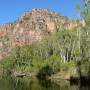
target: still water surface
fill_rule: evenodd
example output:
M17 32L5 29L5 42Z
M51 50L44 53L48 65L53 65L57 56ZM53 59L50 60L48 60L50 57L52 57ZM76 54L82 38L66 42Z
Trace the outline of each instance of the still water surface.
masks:
M4 78L0 79L0 90L90 90L90 86L86 85L87 86L76 85L74 84L72 85L68 82L62 81L55 83L54 81L54 83L50 81L44 81L46 80L41 81L36 79L26 78L17 78L13 79L9 77L10 78Z

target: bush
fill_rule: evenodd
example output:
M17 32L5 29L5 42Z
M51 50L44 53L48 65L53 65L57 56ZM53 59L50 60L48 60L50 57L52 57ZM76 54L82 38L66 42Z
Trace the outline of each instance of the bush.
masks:
M54 55L52 55L52 56L45 60L45 64L50 66L51 68L52 66L53 73L55 73L61 70L60 69L61 60L60 56Z
M53 70L52 67L49 66L49 65L45 65L47 66L42 67L39 71L37 75L38 78L41 79L47 79L47 77L51 76L53 74Z

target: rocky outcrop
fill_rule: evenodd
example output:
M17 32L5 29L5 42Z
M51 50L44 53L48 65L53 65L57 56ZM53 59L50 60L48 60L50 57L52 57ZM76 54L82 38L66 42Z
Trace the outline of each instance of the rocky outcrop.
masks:
M9 30L11 26L11 24L9 23L8 23L4 24L4 25L0 27L0 37L2 37L6 35L7 34L7 30Z
M29 44L29 45L38 41L41 41L43 37L47 36L46 35L55 31L62 27L72 30L73 27L83 26L85 25L80 22L81 21L73 20L69 20L68 18L61 16L60 16L57 14L53 12L49 11L46 9L34 9L30 12L23 13L25 14L18 20L16 22L4 24L4 25L0 27L0 59L1 59L9 53L12 49L13 48L18 45L21 46L19 45L24 45Z

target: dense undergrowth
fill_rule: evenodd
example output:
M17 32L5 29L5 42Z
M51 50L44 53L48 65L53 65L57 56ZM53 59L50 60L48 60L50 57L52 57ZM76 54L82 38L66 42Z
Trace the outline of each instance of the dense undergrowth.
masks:
M80 31L78 30L71 31L65 30L60 30L58 31L53 33L49 35L43 40L41 42L35 43L32 45L19 46L12 50L12 53L1 61L0 66L1 68L2 66L2 71L3 75L13 75L24 74L22 73L29 74L27 73L38 76L40 78L45 78L49 77L54 74L60 73L60 71L63 75L60 76L64 76L64 74L68 76L69 74L69 78L71 76L79 77L81 75L89 75L90 69L89 61L87 57L87 51L86 53L87 48L85 48L86 46L82 46L81 42L82 43L84 43L86 45L85 42L80 41L80 37L82 37L83 36L84 30L82 30L82 33L78 32ZM79 36L80 33L82 36ZM77 63L79 62L80 64ZM83 53L82 51L83 49ZM66 74L65 73L66 71Z

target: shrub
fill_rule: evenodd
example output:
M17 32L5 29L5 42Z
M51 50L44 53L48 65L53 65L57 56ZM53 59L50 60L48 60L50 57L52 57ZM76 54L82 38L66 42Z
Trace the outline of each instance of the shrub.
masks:
M42 67L39 71L37 75L38 78L41 79L47 79L47 77L52 75L53 74L53 70L52 67L49 66L49 65L45 65L47 66Z

